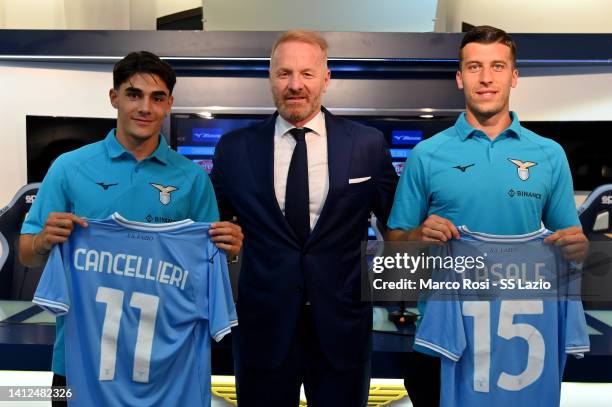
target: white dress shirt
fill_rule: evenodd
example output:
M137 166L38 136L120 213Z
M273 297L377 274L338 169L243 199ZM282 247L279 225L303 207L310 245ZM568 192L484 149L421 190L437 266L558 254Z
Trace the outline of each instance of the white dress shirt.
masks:
M316 116L303 126L309 128L310 132L306 133L305 138L307 149L309 196L310 228L313 229L319 217L325 201L329 188L327 141L327 136L325 124L325 118L323 112L319 112ZM288 172L292 156L296 143L294 138L288 131L295 127L279 115L276 120L274 138L274 189L279 206L284 214L285 210L285 198Z

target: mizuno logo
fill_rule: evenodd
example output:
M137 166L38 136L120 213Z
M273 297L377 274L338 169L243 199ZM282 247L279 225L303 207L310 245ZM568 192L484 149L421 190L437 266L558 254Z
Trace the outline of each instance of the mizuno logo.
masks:
M466 172L467 169L473 166L475 166L475 163L474 163L463 166L462 165L458 165L452 168L454 168L460 170L462 172Z
M168 205L170 203L171 197L170 193L174 192L174 191L178 190L178 188L174 186L164 186L159 184L151 183L150 184L160 192L159 198L160 202L164 205Z
M391 141L393 145L415 145L419 143L419 142L423 140L423 132L419 130L392 130L392 139Z
M517 166L518 177L522 180L524 181L528 179L530 175L529 170L529 168L537 165L537 163L533 162L526 161L524 162L520 160L508 158L508 160Z
M108 184L106 184L102 182L97 182L96 184L103 188L103 190L108 190L109 188L109 187L118 185L118 183Z

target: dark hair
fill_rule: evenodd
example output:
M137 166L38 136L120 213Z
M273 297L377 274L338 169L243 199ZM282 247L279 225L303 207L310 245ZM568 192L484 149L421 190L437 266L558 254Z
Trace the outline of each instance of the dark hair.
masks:
M462 40L459 52L459 61L460 67L462 62L462 51L465 46L470 43L490 44L495 43L500 43L509 47L511 52L511 57L513 66L516 67L516 44L510 35L503 30L487 25L473 27L465 34Z
M170 92L171 95L176 81L176 73L168 63L162 60L156 55L147 51L140 51L138 52L132 52L115 64L113 70L113 85L114 89L119 89L120 85L128 80L135 74L140 73L154 74L158 76L164 81Z

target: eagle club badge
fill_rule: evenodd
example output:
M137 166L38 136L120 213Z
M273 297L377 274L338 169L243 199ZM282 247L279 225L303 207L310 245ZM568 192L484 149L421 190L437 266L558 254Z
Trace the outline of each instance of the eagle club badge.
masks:
M178 188L174 186L164 186L160 184L152 183L149 184L151 185L159 191L159 198L160 202L164 205L168 205L169 204L171 200L171 196L170 194L175 191L179 189Z
M529 168L530 168L537 165L537 163L533 162L526 161L524 162L520 160L508 158L508 160L517 166L518 177L522 180L524 181L528 179L530 175Z

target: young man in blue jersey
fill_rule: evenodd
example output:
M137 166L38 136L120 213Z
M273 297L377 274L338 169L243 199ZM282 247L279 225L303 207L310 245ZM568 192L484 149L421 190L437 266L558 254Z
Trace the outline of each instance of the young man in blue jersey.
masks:
M541 222L555 233L546 238L545 242L562 246L567 258L584 259L588 246L576 213L571 175L563 149L554 141L539 136L522 127L516 114L509 109L510 90L517 86L516 47L511 37L502 30L487 25L471 29L463 38L460 50L460 66L456 75L457 87L465 93L466 111L460 115L454 126L417 145L406 165L399 183L388 225L392 229L387 236L387 240L403 240L441 242L460 237L457 225L466 225L470 230L500 235L529 233L540 228ZM439 405L439 359L413 352L405 378L406 387L415 407Z
M150 52L132 52L116 64L113 70L113 87L109 92L110 103L117 111L117 128L110 131L105 140L88 145L59 157L50 168L22 228L19 249L20 261L31 268L45 264L53 245L66 241L76 225L87 228L86 218L106 218L116 211L129 220L152 223L165 223L189 218L196 221L213 222L210 233L215 244L232 256L240 251L243 236L240 227L229 222L220 222L214 191L207 175L203 169L170 149L160 132L164 118L170 111L173 101L172 91L176 81L176 74L169 65ZM63 317L57 319L56 339L53 359L54 385L65 384Z

